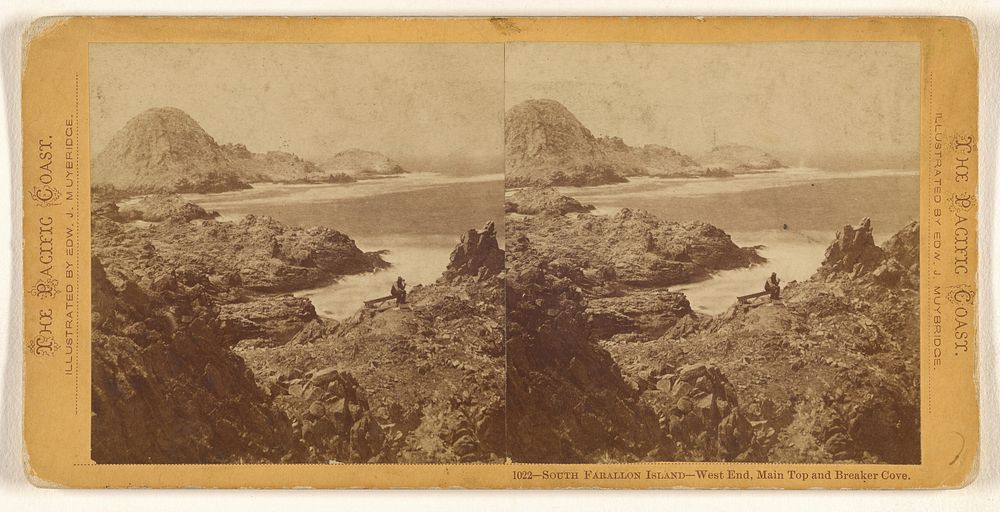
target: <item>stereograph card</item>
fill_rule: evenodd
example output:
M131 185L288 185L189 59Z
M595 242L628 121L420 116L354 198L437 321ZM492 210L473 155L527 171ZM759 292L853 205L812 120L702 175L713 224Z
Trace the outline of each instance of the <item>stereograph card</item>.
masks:
M25 470L36 485L65 487L558 488L943 488L964 486L975 476L979 438L975 366L977 341L977 52L974 26L958 18L51 18L37 21L26 36L23 87Z

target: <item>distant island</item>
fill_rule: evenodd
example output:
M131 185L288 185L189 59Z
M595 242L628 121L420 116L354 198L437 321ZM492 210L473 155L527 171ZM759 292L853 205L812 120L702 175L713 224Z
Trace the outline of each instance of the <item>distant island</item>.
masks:
M276 151L257 153L249 151L245 145L236 143L219 144L190 115L179 109L171 107L159 107L144 111L127 122L93 161L92 184L95 190L126 195L156 193L209 193L248 189L251 183L261 182L284 183L342 183L389 174L400 174L406 172L401 166L378 152L353 149L336 154L321 166L290 152Z
M510 108L505 115L505 147L506 185L512 187L537 186L589 186L626 182L629 177L642 176L677 177L726 176L735 173L781 168L783 164L760 149L738 145L719 146L696 159L664 145L650 144L642 146L630 146L618 137L597 137L562 104L552 99L535 99L522 102Z

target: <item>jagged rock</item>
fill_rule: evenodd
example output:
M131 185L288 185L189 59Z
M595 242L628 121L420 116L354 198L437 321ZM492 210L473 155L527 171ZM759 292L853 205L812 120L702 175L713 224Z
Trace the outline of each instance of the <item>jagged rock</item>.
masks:
M670 442L674 443L675 458L687 460L735 460L749 450L754 436L753 428L740 409L735 388L716 366L702 363L696 363L677 368L676 373L662 378L658 381L654 390L647 391L642 397L660 414L660 423L667 426Z
M294 450L291 424L258 386L243 361L218 340L224 337L215 306L203 290L181 288L152 295L115 271L114 284L97 256L92 257L93 298L92 456L95 461L107 463L214 463L250 461L275 462Z
M504 251L499 248L494 225L491 220L483 229L479 231L472 229L462 236L460 244L452 251L448 265L444 275L444 280L452 280L460 276L468 276L483 280L500 274L504 267Z
M857 229L850 225L844 226L837 234L836 239L828 248L820 269L826 273L841 272L856 275L873 271L882 260L882 250L874 243L870 218L865 217L860 223Z
M511 249L507 269L507 367L508 441L510 457L515 461L576 462L592 461L601 454L636 459L657 447L658 427L653 411L640 403L637 394L628 386L608 353L590 341L582 293L558 267L553 268L541 261L526 239L517 239Z

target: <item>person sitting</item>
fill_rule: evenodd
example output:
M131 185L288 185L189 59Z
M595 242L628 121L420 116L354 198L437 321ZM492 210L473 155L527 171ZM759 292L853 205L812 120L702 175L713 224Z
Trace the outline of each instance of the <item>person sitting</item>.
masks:
M405 288L406 285L404 279L400 276L398 276L397 279L392 286L390 291L390 295L395 298L397 304L403 304L406 302L406 298L407 292Z
M765 281L764 290L770 294L771 300L778 300L780 297L780 280L775 273L770 274L772 275Z

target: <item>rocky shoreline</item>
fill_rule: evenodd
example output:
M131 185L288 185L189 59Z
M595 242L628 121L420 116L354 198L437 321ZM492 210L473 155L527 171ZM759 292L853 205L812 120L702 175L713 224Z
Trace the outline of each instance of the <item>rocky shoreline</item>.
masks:
M493 224L463 234L437 282L411 289L406 306L389 303L365 307L343 322L319 317L309 300L289 295L352 274L377 271L387 266L377 253L363 253L348 236L329 228L295 228L252 214L232 223L174 195L156 195L120 200L95 196L92 217L93 257L93 459L99 462L502 462L552 462L703 461L913 463L919 461L919 228L914 221L878 247L869 220L839 230L816 274L806 281L787 283L778 302L763 299L734 305L721 316L698 315L675 286L710 278L717 271L750 267L764 262L754 248L736 246L726 232L703 222L671 222L632 208L608 216L550 189L524 189L507 196L506 251L500 248Z
M378 254L361 252L349 237L330 228L292 228L266 217L247 216L237 222L219 222L216 215L173 195L152 195L117 203L96 195L92 212L94 459L100 462L271 462L491 460L502 455L502 423L502 252L492 226L465 234L439 283L412 290L409 309L364 310L343 324L319 317L309 300L288 293L329 284L344 275L376 271L387 266ZM399 351L426 358L419 374L429 381L420 394L407 401L405 393L385 392L386 379L399 383L387 361L405 366L411 358L394 359ZM392 349L382 366L372 353L363 358L358 347L381 335L379 346ZM464 392L476 392L458 404L440 386L465 380ZM479 353L468 353L471 341L481 345ZM454 373L454 380L442 379L445 373Z
M919 228L914 221L880 247L874 243L870 221L840 230L817 273L808 281L788 283L778 303L765 298L734 306L718 318L694 314L683 294L669 291L668 286L702 278L708 271L756 264L756 253L727 243L728 236L709 226L677 226L628 209L613 217L591 215L574 201L541 190L534 199L533 215L508 214L508 394L511 453L515 461L580 462L620 462L634 460L727 460L769 462L827 462L914 463L919 461L918 336ZM608 268L609 262L627 262L627 269ZM531 203L521 196L513 204Z

